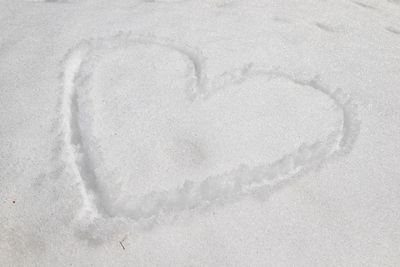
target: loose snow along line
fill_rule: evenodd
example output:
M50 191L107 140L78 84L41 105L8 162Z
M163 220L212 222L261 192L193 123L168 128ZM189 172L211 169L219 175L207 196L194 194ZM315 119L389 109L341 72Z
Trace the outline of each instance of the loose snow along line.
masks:
M223 74L212 82L208 82L205 67L205 61L200 52L189 47L177 44L172 41L152 37L140 36L136 37L122 33L108 39L85 40L70 50L63 62L62 89L63 93L61 113L62 119L61 127L63 142L62 158L79 184L83 201L83 208L78 220L88 227L96 221L111 221L115 219L119 219L142 226L152 224L163 217L211 205L239 200L243 196L253 194L267 194L272 193L301 175L309 171L317 168L323 163L338 156L343 156L350 151L359 133L360 123L357 117L356 107L349 97L339 89L331 90L320 83L315 79L307 80L298 79L280 71L270 71L250 65ZM139 204L123 214L113 215L104 192L97 182L96 172L93 163L97 156L92 147L93 143L89 142L90 137L90 123L82 115L87 103L79 99L79 90L84 90L92 73L91 65L100 57L117 50L133 48L137 44L152 45L172 50L181 54L191 62L193 81L187 87L187 96L193 99L199 97L206 99L217 91L230 86L241 83L250 77L259 75L273 79L278 78L285 79L299 85L309 87L329 97L343 113L343 118L341 127L333 132L324 140L310 144L304 144L295 151L272 163L265 163L252 168L243 164L231 171L219 175L207 177L202 181L196 182L186 180L182 186L176 189L149 193L141 200Z

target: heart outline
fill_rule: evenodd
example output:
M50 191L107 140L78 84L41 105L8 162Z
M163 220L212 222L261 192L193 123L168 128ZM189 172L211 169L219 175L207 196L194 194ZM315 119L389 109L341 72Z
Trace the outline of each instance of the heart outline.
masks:
M332 90L322 84L318 77L310 79L299 79L279 70L270 70L250 64L238 69L226 72L209 83L206 73L206 60L199 50L178 43L174 41L151 36L133 36L129 33L122 32L109 38L92 39L83 41L69 51L62 62L63 70L61 77L61 83L63 94L61 107L62 119L61 128L63 140L62 158L66 163L71 174L76 178L79 185L83 203L81 212L77 217L79 221L89 225L99 219L112 220L116 217L126 219L139 225L153 223L161 217L229 201L236 201L247 195L255 194L259 191L263 195L293 181L307 172L317 168L327 161L349 153L353 146L360 130L360 123L357 113L357 107L350 97L340 89ZM100 188L96 183L96 174L91 162L90 145L85 143L83 124L90 129L90 123L82 124L79 120L86 120L82 116L85 103L80 103L78 91L84 89L90 79L92 66L107 51L111 52L115 49L127 49L137 44L154 45L171 49L182 54L193 63L193 78L188 86L187 94L192 98L199 97L206 99L216 92L234 84L240 84L253 75L260 75L272 78L283 78L291 81L296 84L310 87L329 97L343 111L343 123L342 128L332 132L326 140L316 141L311 145L304 144L295 151L271 163L260 164L252 169L243 164L224 174L208 177L197 183L186 180L182 187L172 190L148 193L139 204L136 211L126 216L114 216L108 211Z

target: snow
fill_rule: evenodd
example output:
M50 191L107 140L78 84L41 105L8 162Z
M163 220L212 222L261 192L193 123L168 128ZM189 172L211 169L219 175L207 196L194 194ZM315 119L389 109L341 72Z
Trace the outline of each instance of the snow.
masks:
M277 1L255 0L136 0L72 0L56 1L0 0L0 266L398 266L400 262L400 113L398 107L400 103L400 1L301 0Z

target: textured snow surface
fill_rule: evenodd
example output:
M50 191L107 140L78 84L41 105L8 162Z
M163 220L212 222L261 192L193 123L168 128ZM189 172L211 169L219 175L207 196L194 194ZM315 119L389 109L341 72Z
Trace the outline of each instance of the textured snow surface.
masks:
M61 0L0 0L0 266L400 266L400 261L400 11L400 1L234 0Z

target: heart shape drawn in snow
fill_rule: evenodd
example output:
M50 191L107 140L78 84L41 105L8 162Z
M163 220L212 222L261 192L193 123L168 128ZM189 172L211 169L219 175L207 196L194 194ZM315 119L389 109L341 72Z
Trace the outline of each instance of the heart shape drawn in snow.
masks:
M360 125L355 107L350 98L339 89L331 90L314 79L299 79L283 72L271 70L250 65L227 72L211 81L207 78L204 59L199 51L172 41L148 36L134 36L122 33L110 38L84 41L71 49L63 62L62 86L63 92L62 104L63 158L79 184L83 200L83 207L79 219L90 223L99 218L106 220L120 218L139 224L157 220L162 217L219 203L237 200L246 195L271 193L308 171L315 169L328 160L349 153L358 134Z

